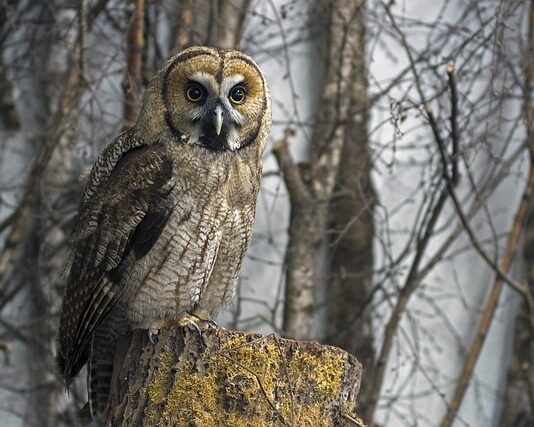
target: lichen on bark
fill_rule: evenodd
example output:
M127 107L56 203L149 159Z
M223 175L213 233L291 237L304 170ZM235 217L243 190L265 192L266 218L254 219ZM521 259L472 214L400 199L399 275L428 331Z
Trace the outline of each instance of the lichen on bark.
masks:
M116 361L109 413L107 419L108 425L149 426L308 426L355 425L355 403L360 384L361 366L356 358L340 349L309 342L280 339L273 335L262 335L228 330L201 323L200 331L176 326L161 330L155 345L148 340L148 331L135 330L124 347L124 356Z

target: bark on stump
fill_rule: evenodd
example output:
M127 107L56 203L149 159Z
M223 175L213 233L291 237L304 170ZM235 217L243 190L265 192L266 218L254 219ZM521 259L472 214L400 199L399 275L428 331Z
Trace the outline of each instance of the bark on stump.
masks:
M149 340L148 330L135 330L121 345L115 363L109 408L105 424L115 426L324 426L364 425L355 414L356 398L359 391L362 367L355 357L338 348L321 345L315 342L296 341L278 338L273 335L262 335L224 329L204 323L199 325L201 334L193 328L174 326L161 330L154 344Z

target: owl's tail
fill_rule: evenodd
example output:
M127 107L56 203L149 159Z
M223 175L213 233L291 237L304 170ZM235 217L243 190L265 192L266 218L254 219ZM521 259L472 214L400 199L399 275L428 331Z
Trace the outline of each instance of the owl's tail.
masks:
M91 418L97 419L105 413L109 397L113 369L114 351L114 347L108 347L94 334L92 340L89 360L87 366L88 406Z
M95 331L92 337L87 367L88 406L92 418L97 420L106 414L107 407L110 399L113 370L116 353L118 349L117 345L127 330L123 312L120 310L113 310L110 314Z

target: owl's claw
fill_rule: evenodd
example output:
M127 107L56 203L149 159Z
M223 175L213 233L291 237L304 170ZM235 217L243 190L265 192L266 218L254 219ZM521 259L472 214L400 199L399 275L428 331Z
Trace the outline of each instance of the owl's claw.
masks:
M195 331L201 336L202 336L202 332L195 320L199 319L194 316L187 315L180 319L178 323L182 328L186 328L193 332L194 331Z
M219 328L219 325L213 320L211 320L210 315L208 311L204 309L196 309L192 315L192 317L196 318L199 322L204 323L206 323L216 328Z
M216 328L219 328L219 325L214 320L208 319L199 319L203 322L205 322L212 326Z
M150 342L154 345L156 344L157 340L158 339L156 339L159 333L159 329L151 328L148 332Z

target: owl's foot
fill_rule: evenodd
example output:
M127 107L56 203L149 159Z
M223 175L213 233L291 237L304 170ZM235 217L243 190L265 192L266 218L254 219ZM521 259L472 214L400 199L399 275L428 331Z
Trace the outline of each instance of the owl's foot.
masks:
M210 318L210 315L208 311L204 309L196 308L192 316L197 318L200 322L204 323L208 323L208 324L217 328L219 328L219 326L215 321Z
M212 326L216 328L219 328L219 325L213 320L209 319L199 318L199 321L205 323L210 324L208 325Z
M164 319L162 320L157 320L144 323L140 323L138 326L139 328L148 329L148 336L151 343L155 345L157 341L157 338L161 329L167 326L168 321Z
M157 337L159 333L159 329L154 328L150 328L148 332L150 342L154 345L155 345L157 341Z
M200 328L197 323L198 322L202 321L203 320L194 315L185 315L178 321L178 325L182 327L182 328L186 328L188 329L192 332L196 332L198 333L201 338L202 336L202 332Z

